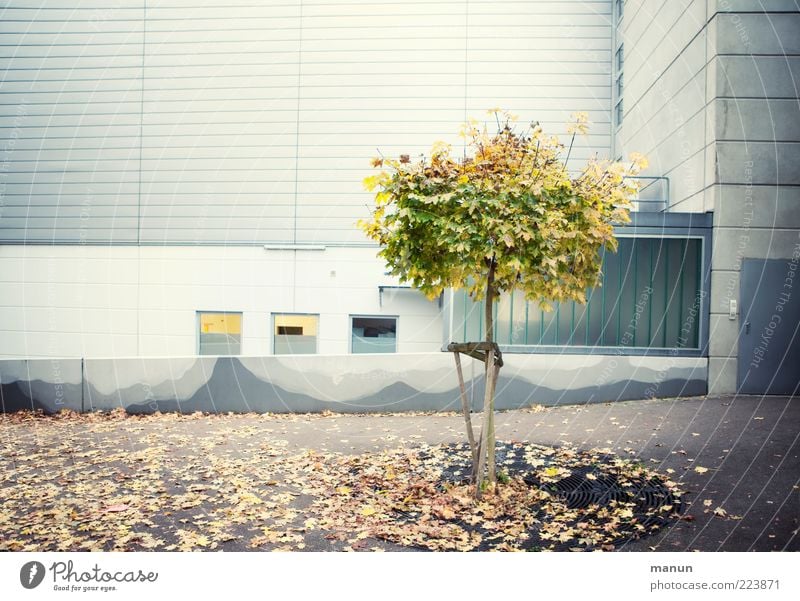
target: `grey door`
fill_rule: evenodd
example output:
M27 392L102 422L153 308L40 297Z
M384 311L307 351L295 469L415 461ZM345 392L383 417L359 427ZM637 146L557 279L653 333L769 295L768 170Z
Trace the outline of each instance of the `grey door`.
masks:
M797 394L800 389L800 265L786 260L745 259L742 264L740 284L740 329L738 341L738 389L740 393L787 395Z

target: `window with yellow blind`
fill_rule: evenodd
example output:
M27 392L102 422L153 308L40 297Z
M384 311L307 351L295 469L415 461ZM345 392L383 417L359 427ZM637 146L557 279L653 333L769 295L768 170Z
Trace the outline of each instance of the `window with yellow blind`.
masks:
M319 316L315 314L273 314L273 354L315 354L317 350Z
M198 312L199 338L199 355L241 355L242 325L242 313L234 312Z

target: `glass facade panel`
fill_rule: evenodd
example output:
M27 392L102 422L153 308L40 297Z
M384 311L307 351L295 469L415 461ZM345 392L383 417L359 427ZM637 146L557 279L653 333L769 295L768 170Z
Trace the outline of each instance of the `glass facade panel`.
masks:
M396 351L397 317L352 317L352 343L351 347L352 353L392 353Z
M620 237L618 251L603 253L601 285L588 291L586 304L570 302L556 303L552 312L543 312L536 302L525 300L520 292L504 295L496 302L495 339L501 345L673 348L696 349L699 345L699 319L700 313L702 240L694 238L632 238ZM483 303L473 303L462 290L453 294L454 339L461 342L482 340L484 336Z
M199 355L241 355L242 313L216 312L198 312L199 334Z
M317 353L318 329L319 315L295 314L273 314L273 354L313 354Z

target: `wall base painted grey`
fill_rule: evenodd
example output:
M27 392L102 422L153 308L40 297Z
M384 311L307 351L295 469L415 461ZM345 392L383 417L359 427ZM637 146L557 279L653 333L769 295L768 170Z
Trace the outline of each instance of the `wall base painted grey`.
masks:
M263 412L296 413L331 411L344 413L461 410L453 359L451 353L422 353L418 354L303 356L0 360L0 406L3 412L37 409L49 414L64 409L82 412L124 409L129 413L178 412ZM575 355L506 355L497 388L497 409L509 409L537 405L556 405L706 394L707 364L706 358ZM470 360L465 366L468 394L474 410L481 410L483 399L483 365Z

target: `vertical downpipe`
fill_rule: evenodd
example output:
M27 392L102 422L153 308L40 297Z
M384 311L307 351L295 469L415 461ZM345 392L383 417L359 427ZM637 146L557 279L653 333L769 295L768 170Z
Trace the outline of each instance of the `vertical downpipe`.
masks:
M81 376L80 380L81 392L81 413L85 413L85 391L86 387L85 372L85 358L82 356L80 360L81 364Z

